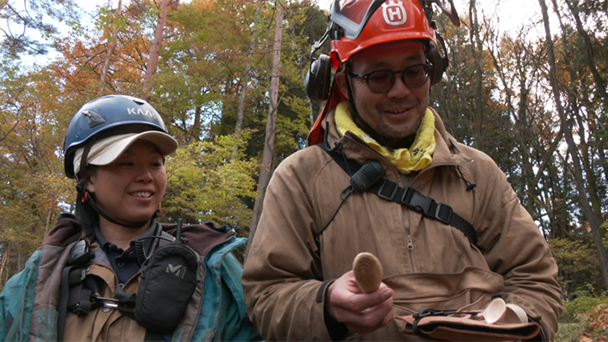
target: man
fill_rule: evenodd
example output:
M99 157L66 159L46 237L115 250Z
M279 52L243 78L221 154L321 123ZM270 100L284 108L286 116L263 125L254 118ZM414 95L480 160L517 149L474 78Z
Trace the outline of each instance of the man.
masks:
M536 339L552 340L562 308L556 264L542 235L495 163L484 153L457 142L446 131L440 117L428 106L430 85L438 82L447 63L437 49L437 37L427 15L430 2L414 0L390 0L376 10L373 1L351 1L332 7L330 33L332 37L331 66L338 69L328 102L309 136L309 146L286 159L276 170L266 192L263 212L246 262L242 280L250 316L266 340L417 340L420 336L403 333L404 323L399 317L413 314L423 308L447 310L483 310L494 297L500 297L511 307L525 310L523 318L539 324L542 328ZM365 293L359 288L351 270L354 257L361 252L369 252L377 256L384 269L383 281L376 291ZM380 191L382 196L351 184L351 176L363 177L351 169L353 161L360 165L373 160L379 163L384 174ZM395 184L402 188L402 198L382 191ZM324 70L313 65L309 81L315 83L314 70ZM444 205L438 205L429 199L452 206L451 216ZM352 29L345 22L360 24Z
M160 116L152 106L143 100L128 96L110 95L92 101L84 105L71 121L65 141L65 172L68 177L77 179L76 215L63 214L52 231L46 236L42 246L29 259L24 270L10 279L0 295L0 341L173 341L260 340L259 335L247 316L240 280L242 268L230 252L244 243L231 229L210 224L194 225L161 225L155 221L167 184L164 158L176 150L178 142L170 136Z

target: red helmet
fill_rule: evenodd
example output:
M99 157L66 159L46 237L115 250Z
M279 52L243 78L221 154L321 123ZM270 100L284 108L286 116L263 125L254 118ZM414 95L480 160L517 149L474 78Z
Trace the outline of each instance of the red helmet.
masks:
M357 38L351 39L345 36L332 41L331 57L333 66L338 67L334 60L343 63L347 62L351 56L371 46L396 41L414 39L436 41L435 32L431 27L422 6L418 0L388 0L381 5L370 18ZM364 18L366 10L374 0L345 0L340 7L341 14L355 22L361 22Z
M431 26L424 10L419 0L388 0L381 4L376 0L344 0L337 10L333 8L330 18L338 28L334 31L330 56L332 69L339 69L340 65L347 62L352 56L365 49L379 44L410 39L425 40L429 42L429 47L435 51L437 44L435 31ZM326 104L310 132L308 138L308 146L313 145L323 141L324 128L321 124L326 114L346 98L337 86L332 86L331 92ZM429 56L432 64L439 67L440 61L434 61L435 56ZM438 81L441 76L435 78L432 71L431 81ZM366 23L366 19L375 8L377 8ZM436 67L434 74L444 71Z

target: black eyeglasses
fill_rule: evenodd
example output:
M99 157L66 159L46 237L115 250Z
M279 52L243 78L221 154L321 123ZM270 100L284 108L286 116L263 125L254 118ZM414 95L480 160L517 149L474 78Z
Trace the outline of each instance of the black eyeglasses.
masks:
M395 83L395 74L401 74L401 78L404 84L411 88L417 88L423 86L429 77L429 73L432 66L431 64L416 64L399 71L385 70L377 70L364 75L357 74L349 70L346 71L350 76L365 80L370 90L375 93L383 93L389 91Z

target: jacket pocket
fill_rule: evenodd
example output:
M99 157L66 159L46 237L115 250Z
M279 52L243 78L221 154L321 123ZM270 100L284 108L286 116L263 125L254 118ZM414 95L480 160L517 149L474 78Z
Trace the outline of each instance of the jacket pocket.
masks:
M503 277L493 272L478 268L469 267L459 273L449 274L437 274L423 273L396 275L383 280L395 293L392 315L397 326L405 324L403 320L395 320L398 316L411 315L424 308L428 308L444 310L481 310L491 301L493 294L501 292L504 286Z

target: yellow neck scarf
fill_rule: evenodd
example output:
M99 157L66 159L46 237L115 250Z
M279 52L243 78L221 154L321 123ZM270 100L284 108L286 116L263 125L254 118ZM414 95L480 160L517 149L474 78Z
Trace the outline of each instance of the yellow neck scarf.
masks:
M431 163L433 154L436 144L434 135L435 123L434 117L431 111L427 109L420 126L416 134L414 141L409 149L405 148L390 150L376 141L355 124L351 117L348 105L348 101L344 101L337 106L335 113L335 120L336 128L341 137L348 131L350 131L363 140L371 147L378 152L393 164L401 173L408 174L413 171L419 171L423 169Z

